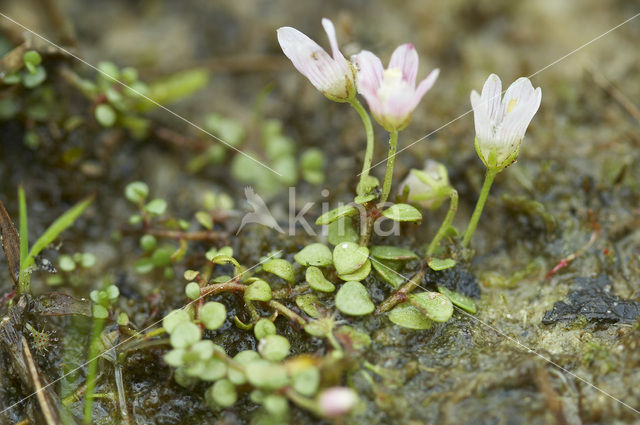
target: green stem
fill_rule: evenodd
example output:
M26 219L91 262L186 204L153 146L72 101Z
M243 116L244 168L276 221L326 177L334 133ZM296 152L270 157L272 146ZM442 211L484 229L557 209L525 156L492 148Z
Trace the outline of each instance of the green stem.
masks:
M30 276L26 270L26 263L28 255L29 246L28 241L28 224L26 198L24 188L21 183L18 188L19 216L19 227L20 231L19 235L20 243L20 259L19 282L19 290L21 294L25 294L30 293Z
M390 133L389 144L389 148L386 168L383 186L382 194L380 200L381 205L386 201L388 197L390 192L393 175L394 164L395 160L398 136L398 131L394 131Z
M360 188L369 175L369 172L371 168L374 150L374 133L370 117L363 106L355 96L350 103L359 115L365 128L367 141L365 154L362 171L360 175L360 181L359 186Z
M462 243L462 247L466 247L468 246L472 236L475 231L485 204L492 184L498 172L487 168L487 171L481 191L473 213L468 226L464 234Z
M92 423L92 407L97 377L98 357L100 355L101 347L101 335L104 325L105 320L94 318L88 356L89 362L87 368L86 389L85 394L84 417L84 422L88 425Z
M429 245L426 251L426 256L430 257L436 249L448 230L454 218L458 208L458 194L455 189L451 189L450 194L450 204L449 209L440 227L435 236Z

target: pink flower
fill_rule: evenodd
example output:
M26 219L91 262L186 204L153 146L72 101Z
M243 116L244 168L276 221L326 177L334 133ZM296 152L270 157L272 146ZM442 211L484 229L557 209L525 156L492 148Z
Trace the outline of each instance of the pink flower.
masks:
M356 393L352 389L345 387L331 387L321 393L318 400L320 411L324 416L331 417L338 417L348 413L353 409L358 400Z
M328 37L332 51L333 58L314 41L301 32L291 27L282 27L277 30L277 38L284 53L292 62L296 69L300 72L320 91L331 100L339 102L346 102L354 98L356 93L355 72L350 62L345 59L338 47L334 25L329 19L323 18L322 23Z
M399 131L406 127L410 121L412 113L424 95L433 85L439 74L439 70L435 68L416 88L416 79L418 67L418 55L411 42L400 46L393 52L388 68L384 70L380 59L369 51L363 51L351 58L357 70L357 84L358 92L364 96L375 119L388 131Z

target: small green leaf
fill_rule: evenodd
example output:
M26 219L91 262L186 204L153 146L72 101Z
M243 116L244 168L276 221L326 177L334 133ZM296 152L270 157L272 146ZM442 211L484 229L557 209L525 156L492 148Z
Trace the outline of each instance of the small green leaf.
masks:
M408 302L405 302L398 305L388 313L388 317L391 322L399 326L416 330L420 330L429 329L432 325L432 321L425 316L422 311L412 305Z
M204 367L202 371L199 375L199 379L206 381L211 382L215 381L223 377L227 374L227 367L223 360L214 357L204 362Z
M416 307L431 320L438 322L445 322L450 319L453 313L453 306L449 298L442 294L435 292L422 292L409 295L409 302Z
M332 264L332 254L330 249L325 245L321 243L313 243L304 248L294 256L295 261L304 266L318 266L316 267L328 266Z
M260 355L256 351L250 350L245 350L236 354L233 358L234 361L241 366L245 366L252 362L260 359ZM240 370L230 366L227 372L228 379L236 385L241 385L247 382L247 378L245 374Z
M412 251L408 249L392 246L371 246L371 255L376 258L386 260L406 260L417 259L419 256Z
M183 357L186 352L187 351L181 348L179 349L173 349L168 352L164 355L164 359L167 364L173 367L179 367L184 365Z
M104 127L111 127L115 124L117 117L116 111L108 104L100 104L95 108L94 115L97 121Z
M354 202L360 204L364 204L374 199L376 199L376 195L374 194L366 194L362 195L359 195L354 198Z
M146 274L152 271L154 267L154 265L151 259L149 258L143 258L139 260L134 264L134 269L137 274Z
M371 337L367 333L363 331L347 325L343 325L338 328L335 333L336 338L339 340L348 342L349 349L353 351L363 351L367 349L371 344Z
M101 305L95 303L92 307L92 316L97 319L106 319L109 315L109 313L107 309Z
M175 348L185 348L194 344L200 340L202 334L200 328L196 325L190 322L181 322L174 328L170 339L171 345Z
M263 264L262 267L264 271L274 274L280 277L291 284L293 284L295 280L295 276L293 267L288 261L281 259L271 259Z
M22 80L23 84L26 88L33 88L38 86L45 81L47 74L45 68L42 66L36 66L33 73L29 73L22 76Z
M145 209L149 214L156 215L160 215L164 214L167 208L167 203L164 199L160 198L155 198L145 205Z
M133 203L139 203L144 201L148 197L149 193L149 189L147 184L138 180L127 185L125 189L125 195L126 199Z
M163 267L167 266L171 264L172 249L167 247L162 247L156 250L155 250L151 257L151 261L155 267Z
M246 302L254 301L258 301L267 302L271 300L272 296L272 291L269 284L265 281L261 279L257 279L250 284L247 288L244 293L244 298Z
M352 242L343 242L335 247L333 253L333 263L336 270L339 275L352 273L360 269L365 264L368 259L369 252L368 247L360 246Z
M444 259L432 258L428 260L428 266L433 270L438 271L448 269L453 267L456 265L456 261L450 258Z
M61 255L58 260L59 267L62 271L69 272L75 270L76 266L76 264L72 257L68 255Z
M29 72L33 74L36 70L36 66L41 64L42 58L38 52L34 50L30 50L25 52L23 56L23 61Z
M475 302L470 298L458 292L450 290L443 286L438 286L438 291L446 296L450 299L453 304L471 313L476 313L477 310Z
M220 328L223 324L226 318L226 309L224 305L218 302L211 301L204 304L200 311L200 317L202 321L206 328L210 330L214 330Z
M358 210L355 206L351 205L344 205L327 212L316 219L315 225L326 225L331 223L342 217L351 216L358 214Z
M186 285L185 289L185 293L188 298L192 300L197 300L200 296L200 287L198 283L196 282L191 282Z
M276 329L275 325L270 319L262 318L255 324L254 329L254 334L258 340L259 340L269 335L273 335L276 333Z
M260 342L258 346L258 350L260 354L264 359L276 362L279 362L288 356L290 348L290 343L285 337L273 334L274 335L268 335L260 339Z
M339 278L345 281L361 281L365 279L370 274L371 270L371 262L368 258L363 265L357 270L352 273L339 275Z
M277 390L282 388L289 384L289 379L286 368L279 364L275 364L266 360L255 360L246 365L246 375L249 382L254 386L262 389L273 390Z
M318 318L320 315L318 308L321 304L318 299L316 295L312 294L299 295L295 300L297 306L301 309L308 315L314 318Z
M289 408L288 402L287 398L281 395L270 394L265 397L263 401L263 405L266 411L274 418L284 418L288 414Z
M303 395L309 397L311 397L315 395L318 389L320 381L320 373L318 368L311 366L297 373L293 377L293 386L294 390Z
M313 266L307 268L305 275L305 279L311 288L317 291L324 292L333 292L335 289L335 285L326 279L320 269Z
M336 307L343 313L348 315L357 316L365 315L373 312L375 306L371 301L368 293L365 287L360 282L354 281L348 281L337 292L335 300Z
M407 280L400 274L387 262L378 260L371 261L373 267L380 276L395 289L399 287Z
M212 215L208 213L203 211L199 211L195 213L195 217L196 219L205 229L210 230L213 228L213 220Z
M344 242L349 242L356 243L359 241L360 237L353 224L353 220L349 217L344 217L329 224L327 232L327 239L330 244L336 246Z
M192 281L196 279L199 276L200 272L195 270L186 270L183 275L184 279L188 281Z
M305 331L310 335L317 337L326 337L332 333L335 323L332 317L328 317L323 319L315 320L310 322L304 326Z
M218 407L222 407L224 408L232 406L237 400L237 392L233 383L226 379L221 379L208 389L205 394L205 399L208 406L214 409Z
M422 214L414 207L408 204L396 204L382 212L382 215L392 220L397 221L405 222L418 221L422 220Z
M180 309L175 309L177 310L173 310L163 318L162 325L165 330L170 334L173 332L178 325L184 322L190 322L191 318L188 313L184 310Z

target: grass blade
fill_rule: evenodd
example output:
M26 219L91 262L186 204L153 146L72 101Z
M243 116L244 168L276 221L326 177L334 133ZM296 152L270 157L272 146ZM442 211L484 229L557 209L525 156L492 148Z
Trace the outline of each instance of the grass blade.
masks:
M93 200L95 196L90 196L79 202L52 223L34 244L31 249L22 267L24 271L29 267L34 264L35 258L40 252L50 244L67 228L72 225L77 218L86 210Z

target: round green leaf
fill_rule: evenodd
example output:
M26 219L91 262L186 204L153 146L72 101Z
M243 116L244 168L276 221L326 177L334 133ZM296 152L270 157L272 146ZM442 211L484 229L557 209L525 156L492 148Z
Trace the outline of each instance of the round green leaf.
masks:
M428 260L428 266L433 270L438 271L448 269L453 267L456 265L456 261L450 258L446 259L445 259L432 258Z
M333 292L335 289L335 285L326 279L320 269L313 266L311 266L306 269L305 278L307 282L311 288L317 291L324 292Z
M342 217L351 216L358 214L358 210L355 206L351 205L344 205L327 212L316 219L315 225L326 225L331 223Z
M149 189L146 183L139 181L135 181L127 185L125 189L125 196L127 200L134 203L138 203L144 201L148 197L149 193Z
M109 313L107 309L101 305L95 303L92 307L92 316L97 319L106 319L109 315Z
M164 359L167 364L173 367L179 367L184 365L183 357L186 351L186 350L181 348L179 349L175 349L171 350L164 355Z
M279 277L290 283L294 283L295 277L293 266L287 261L282 259L271 259L263 264L262 267L264 271L274 274Z
M330 250L326 245L319 243L313 243L304 248L294 256L295 261L304 266L316 266L320 267L324 266L328 266L332 264L332 254Z
M260 359L260 355L256 351L250 350L245 350L236 354L232 359L241 366L245 366L255 361ZM228 369L227 373L228 379L232 382L237 385L241 385L247 382L247 378L245 374L240 370L235 368L231 365Z
M152 200L145 206L145 210L149 213L155 215L163 215L167 208L167 202L163 199L161 198L157 198Z
M303 395L308 397L312 397L317 392L320 381L320 373L318 368L312 366L303 370L299 372L293 376L293 387L295 391Z
M426 317L426 315L417 308L407 302L405 302L398 305L388 313L388 317L392 323L402 327L417 330L429 329L432 325L432 321Z
M406 260L415 259L419 256L412 251L408 249L392 246L372 246L371 249L371 255L376 258L386 260Z
M248 286L244 293L244 298L246 302L253 301L260 301L267 302L271 300L272 296L272 292L270 287L268 283L263 280L260 279L256 280Z
M211 382L215 381L223 377L227 374L227 367L224 361L218 358L214 357L204 362L204 367L198 378L205 381Z
M285 397L280 395L270 394L263 399L263 405L266 411L275 417L280 418L284 417L288 412L289 408L288 401Z
M226 379L221 379L208 389L205 394L206 404L212 408L222 407L224 408L232 406L237 400L237 392L233 383Z
M340 279L347 281L361 281L365 279L370 274L371 268L371 261L367 259L363 266L359 269L352 273L339 275Z
M446 322L453 315L453 306L449 298L442 294L435 292L423 292L419 293L416 293L409 295L409 302L416 307L420 309L422 313L426 315L430 319L437 322Z
M438 291L446 296L450 299L453 304L471 313L476 313L477 309L474 301L470 298L458 292L450 290L443 286L438 286Z
M289 384L289 379L286 368L282 365L273 363L267 360L256 360L247 364L245 368L248 381L254 386L262 389L277 390L282 388Z
M45 81L47 74L45 68L42 66L35 66L32 74L31 72L23 75L22 79L23 85L27 88L33 88L38 86Z
M368 259L369 252L368 247L360 246L352 242L343 242L335 247L333 253L333 261L335 269L339 275L353 273L362 267Z
M164 267L170 265L171 263L172 250L167 247L163 247L156 249L153 253L151 257L151 261L155 267Z
M212 330L217 329L222 326L226 318L226 309L224 305L218 302L211 301L204 304L200 311L200 317L203 323L207 329Z
M343 242L350 242L357 243L360 238L358 231L354 228L353 221L350 217L344 217L329 224L327 231L327 239L329 243L335 246Z
M422 215L419 210L412 206L408 204L396 204L382 212L382 215L392 220L397 221L405 222L418 221L422 220Z
M403 284L406 280L403 276L396 271L391 265L386 262L382 260L372 260L371 262L373 267L380 276L388 283L394 288L397 288Z
M174 328L170 339L171 345L175 348L185 348L194 344L200 340L202 335L200 328L196 325L190 322L181 322Z
M266 359L271 361L278 362L286 358L289 353L290 347L289 341L283 336L272 334L274 335L268 335L260 339L258 350L261 356Z
M317 307L321 305L316 295L312 294L306 294L298 296L295 300L296 305L311 317L316 318L320 317L320 313Z
M94 115L97 121L104 127L111 127L115 124L117 117L116 111L108 104L100 104L95 108Z
M343 313L348 315L357 316L365 315L373 312L375 306L370 299L367 290L360 282L354 281L348 281L337 292L335 300L336 307Z
M259 340L269 335L273 335L276 333L276 329L275 325L270 319L262 318L255 324L254 329L254 334L258 340Z
M58 263L59 267L62 271L69 272L73 271L76 267L76 264L72 257L68 255L61 255L58 260Z
M185 310L177 309L172 311L164 317L162 323L163 327L169 334L173 333L173 332L178 325L184 322L190 322L191 318Z
M186 285L185 289L185 293L187 297L193 300L199 299L200 295L200 285L195 282L191 282Z

